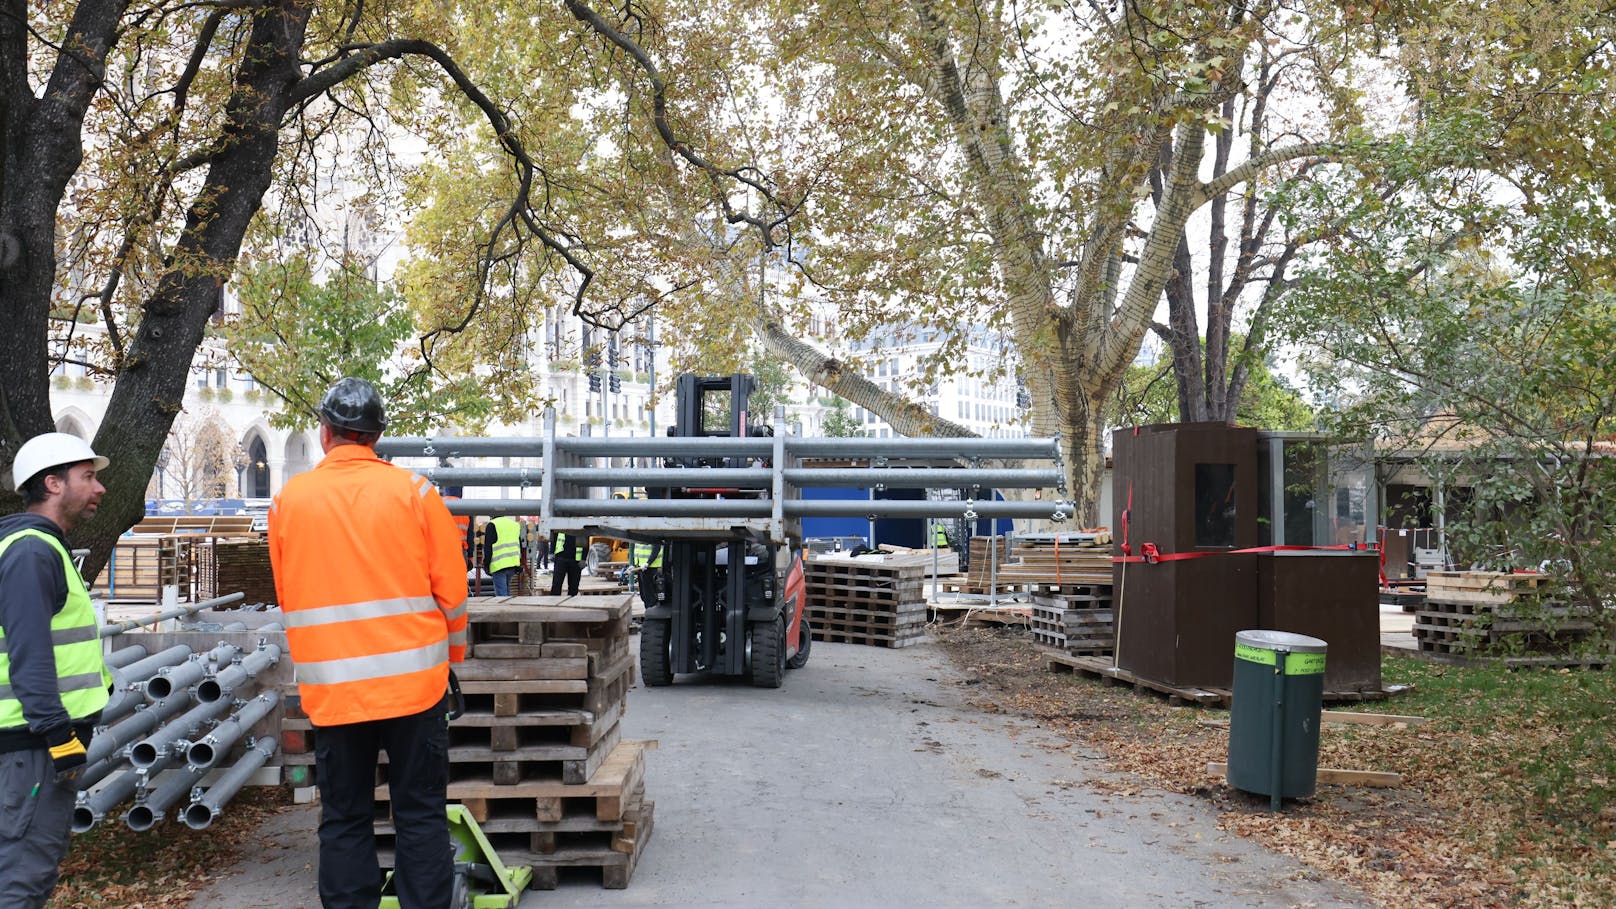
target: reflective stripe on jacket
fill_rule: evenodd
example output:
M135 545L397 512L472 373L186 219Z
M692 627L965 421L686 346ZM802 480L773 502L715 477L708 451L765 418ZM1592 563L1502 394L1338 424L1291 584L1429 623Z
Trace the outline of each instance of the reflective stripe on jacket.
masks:
M269 550L303 707L315 725L339 725L415 714L437 703L446 693L448 664L465 659L467 578L456 525L435 488L425 479L381 461L363 444L334 447L317 467L286 482L269 514Z
M107 689L113 679L104 664L96 617L87 591L67 551L57 539L39 530L25 529L0 540L0 559L13 543L27 535L41 539L60 554L68 590L64 606L51 618L50 627L58 689L63 707L71 719L78 720L97 714L109 701ZM10 683L10 657L4 636L4 629L0 627L0 729L25 727L27 723L22 705Z
M490 572L516 568L520 563L520 539L521 527L515 519L507 516L493 518L485 532L493 531L494 536L488 568Z

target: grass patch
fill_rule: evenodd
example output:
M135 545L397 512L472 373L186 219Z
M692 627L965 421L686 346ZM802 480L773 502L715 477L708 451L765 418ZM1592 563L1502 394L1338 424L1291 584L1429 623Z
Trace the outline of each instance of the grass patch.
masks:
M1346 705L1344 709L1422 716L1429 722L1414 727L1322 726L1319 766L1398 772L1405 781L1400 788L1383 790L1324 785L1313 799L1290 803L1279 816L1267 813L1268 798L1234 791L1203 771L1207 762L1226 760L1228 743L1227 711L1171 706L1159 697L1073 675L1051 675L1024 634L962 630L942 632L939 639L978 692L972 699L984 709L1020 714L1106 755L1109 766L1160 787L1205 798L1218 813L1222 829L1258 840L1362 891L1378 905L1400 909L1482 909L1616 906L1616 742L1611 732L1616 710L1616 673L1605 671L1458 667L1392 655L1383 657L1383 682L1415 685L1415 690L1380 703Z

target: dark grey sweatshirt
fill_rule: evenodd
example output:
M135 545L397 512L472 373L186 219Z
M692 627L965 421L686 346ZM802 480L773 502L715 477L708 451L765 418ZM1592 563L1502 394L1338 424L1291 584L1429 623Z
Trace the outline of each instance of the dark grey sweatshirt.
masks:
M54 651L50 630L51 618L64 607L68 590L60 554L37 537L26 537L12 543L0 557L0 627L4 630L9 662L10 683L22 705L27 727L0 728L0 753L37 747L48 739L56 739L71 722L58 693ZM23 529L36 529L55 537L67 546L61 528L47 518L27 512L0 517L0 540ZM81 721L83 727L94 723Z

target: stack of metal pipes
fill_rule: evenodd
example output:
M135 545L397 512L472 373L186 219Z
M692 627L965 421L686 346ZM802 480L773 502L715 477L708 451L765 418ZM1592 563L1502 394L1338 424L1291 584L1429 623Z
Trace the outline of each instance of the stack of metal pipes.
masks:
M113 693L90 744L71 829L83 834L122 808L122 820L133 830L146 831L171 815L194 829L206 829L274 753L278 744L275 735L252 738L247 734L279 703L278 691L257 692L259 675L282 659L281 647L261 638L254 648L223 642L203 653L181 644L151 654L143 643L130 643L111 650L105 659L114 679ZM239 593L103 627L100 637L113 640L135 628L185 616L242 599ZM232 766L214 774L238 743L246 746ZM245 624L224 626L224 631L247 631ZM265 633L281 630L276 623L256 630Z

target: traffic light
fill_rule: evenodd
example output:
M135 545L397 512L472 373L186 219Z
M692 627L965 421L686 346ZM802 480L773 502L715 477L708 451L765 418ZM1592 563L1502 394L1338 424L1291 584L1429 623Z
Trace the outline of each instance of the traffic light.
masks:
M601 388L600 374L592 372L588 378L590 392L599 392Z
M621 390L621 380L619 375L614 371L609 374L609 390L613 393L619 393Z

